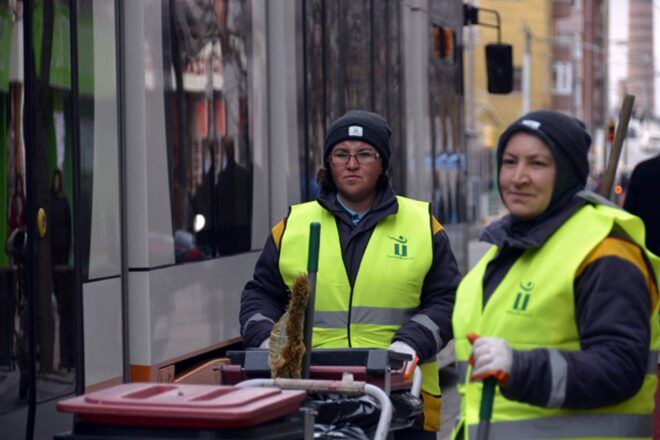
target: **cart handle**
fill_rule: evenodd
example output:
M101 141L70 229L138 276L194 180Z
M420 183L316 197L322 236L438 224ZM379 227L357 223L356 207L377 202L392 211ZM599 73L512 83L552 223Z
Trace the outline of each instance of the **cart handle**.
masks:
M421 370L419 366L417 366L414 371L413 374L413 381L410 392L412 395L419 398L421 390L422 384L423 379Z
M374 438L374 440L386 440L390 426L393 413L393 407L389 398L385 392L376 386L362 382L356 382L351 379L345 378L340 381L316 380L294 379L253 379L244 381L234 385L237 387L276 387L281 389L312 390L316 392L322 392L324 387L326 393L334 393L341 392L342 386L346 386L353 392L355 392L355 385L363 389L363 393L372 397L380 404L381 412Z

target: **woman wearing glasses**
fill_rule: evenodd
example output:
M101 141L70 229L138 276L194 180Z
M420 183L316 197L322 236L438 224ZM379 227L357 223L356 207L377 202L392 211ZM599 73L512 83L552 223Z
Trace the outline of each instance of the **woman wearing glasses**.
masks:
M321 190L316 201L292 206L288 216L275 226L257 263L253 280L248 282L242 295L240 318L242 336L247 347L267 347L272 326L283 314L289 298L288 292L298 274L306 272L309 225L313 220L322 223L313 341L314 348L378 347L410 354L414 360L405 366L412 369L417 362L422 366L424 413L415 424L415 438L434 438L440 426L441 397L435 356L451 337L451 315L460 275L445 230L431 214L429 203L396 196L386 174L390 158L390 126L381 115L364 111L350 111L335 121L328 130L324 148L324 163L318 177ZM412 438L410 430L399 431L400 438Z

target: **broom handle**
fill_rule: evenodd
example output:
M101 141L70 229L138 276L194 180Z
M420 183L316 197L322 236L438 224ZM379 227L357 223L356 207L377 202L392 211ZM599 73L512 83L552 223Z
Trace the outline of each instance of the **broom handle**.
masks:
M632 113L635 95L625 95L622 105L619 122L617 126L614 140L611 149L609 157L608 166L604 173L599 194L609 200L615 179L620 156L627 132L629 121Z
M480 407L479 422L477 434L477 440L489 440L490 421L492 414L493 404L495 389L497 383L495 379L491 377L484 380L483 383L482 395Z
M315 294L316 284L316 279L318 268L319 247L320 241L320 223L313 221L310 225L310 235L308 255L308 263L307 267L309 288L309 298L305 314L304 329L304 337L305 353L303 358L302 375L302 379L308 379L311 361L312 337L312 331L314 319Z

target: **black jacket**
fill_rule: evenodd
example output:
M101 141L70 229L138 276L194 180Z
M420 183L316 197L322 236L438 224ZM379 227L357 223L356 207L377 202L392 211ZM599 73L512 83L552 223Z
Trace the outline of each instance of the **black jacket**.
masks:
M633 171L627 190L627 194L624 204L624 209L635 215L639 216L643 220L646 230L646 242L647 248L657 255L660 255L660 155L653 158L639 163Z
M561 407L568 409L589 409L619 403L631 397L639 391L649 364L649 343L650 337L649 318L651 311L651 288L647 283L646 275L652 280L653 274L644 258L640 266L646 266L646 274L628 259L609 252L592 253L588 263L575 279L575 315L580 338L581 351L560 353L567 363L566 395ZM528 249L540 247L561 225L588 201L575 195L571 200L543 221L528 228L513 222L510 215L488 226L481 236L482 240L497 245L501 252L487 265L483 282L484 306L497 286L518 258ZM544 407L548 404L552 386L551 364L548 349L536 349L528 351L514 350L512 370L506 388L501 391L509 399ZM617 246L617 240L631 242L624 232L615 227L599 246Z
M436 337L429 329L413 321L409 321L400 328L393 338L406 343L415 349L422 362L433 357L452 337L451 315L453 310L456 289L460 281L460 275L446 232L442 230L433 235L433 261L424 281L421 296L421 305L416 313L427 315L438 328L440 341ZM241 297L240 319L242 336L247 347L259 346L269 335L273 325L284 312L289 299L288 289L282 279L278 268L279 252L272 233L268 238L256 266L253 279L247 283ZM353 224L348 214L336 200L336 193L321 192L317 200L324 208L332 212L336 219L341 245L343 260L349 280L354 281L362 258L372 232L379 221L390 215L395 215L398 209L398 204L393 190L389 186L378 194L371 209L357 226Z

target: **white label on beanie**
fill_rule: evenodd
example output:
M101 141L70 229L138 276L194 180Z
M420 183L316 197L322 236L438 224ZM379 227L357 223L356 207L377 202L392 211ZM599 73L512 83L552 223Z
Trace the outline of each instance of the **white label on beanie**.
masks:
M349 126L348 131L348 135L351 136L358 136L362 137L363 135L363 128L359 126Z
M528 119L525 119L521 121L521 124L525 125L531 128L536 130L540 127L541 123L540 122Z

